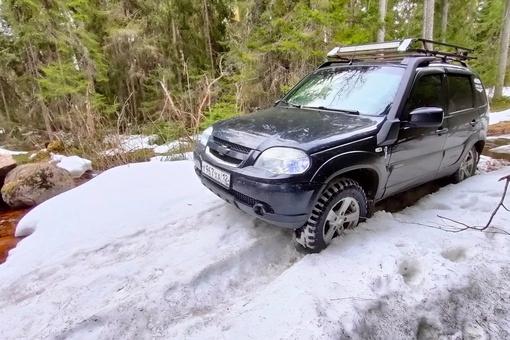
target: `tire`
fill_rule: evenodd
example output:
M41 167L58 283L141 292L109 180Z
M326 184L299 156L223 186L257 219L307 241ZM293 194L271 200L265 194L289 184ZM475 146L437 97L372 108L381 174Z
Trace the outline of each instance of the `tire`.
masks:
M358 183L350 179L344 178L331 182L323 192L315 205L305 226L300 228L295 231L295 245L297 250L303 253L318 253L324 249L331 243L332 239L346 229L350 229L356 227L360 221L365 221L367 214L367 199L364 191ZM339 219L343 218L343 224Z
M452 182L456 184L461 182L466 179L475 175L479 158L478 152L475 147L472 147L465 156L459 168L452 176Z

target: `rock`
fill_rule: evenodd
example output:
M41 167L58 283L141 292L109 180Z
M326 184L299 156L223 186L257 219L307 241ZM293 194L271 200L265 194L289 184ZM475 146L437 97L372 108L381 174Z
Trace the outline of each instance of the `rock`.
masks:
M37 163L33 164L27 164L16 167L7 174L4 184L1 190L3 200L12 208L30 207L41 203L59 194L69 190L75 187L73 179L68 171L47 163Z
M11 155L1 154L0 155L0 183L2 183L4 179L9 172L17 166L16 162Z

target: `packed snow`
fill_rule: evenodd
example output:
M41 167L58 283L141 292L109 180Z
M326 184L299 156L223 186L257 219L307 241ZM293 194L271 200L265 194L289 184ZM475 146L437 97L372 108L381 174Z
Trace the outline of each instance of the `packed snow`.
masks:
M488 173L484 165L480 174L457 185L449 185L399 213L380 212L357 228L334 240L332 245L319 254L303 256L294 250L290 231L271 226L251 217L222 201L202 186L195 175L191 161L139 163L113 168L82 185L36 207L20 221L15 234L29 236L20 242L0 269L0 333L4 339L156 339L417 339L504 339L510 337L510 236L499 234L493 228L487 233L472 231L453 233L435 228L451 229L453 223L438 217L442 216L475 226L484 225L501 197L504 185L499 178L510 173L510 166ZM501 209L491 225L509 231L510 213ZM484 156L482 165L491 160Z

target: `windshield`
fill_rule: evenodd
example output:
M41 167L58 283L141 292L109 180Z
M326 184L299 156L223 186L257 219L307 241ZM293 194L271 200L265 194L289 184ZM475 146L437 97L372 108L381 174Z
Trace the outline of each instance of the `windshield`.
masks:
M357 111L362 114L369 115L383 115L387 114L395 97L404 72L404 68L385 66L364 66L354 67L344 67L321 69L311 74L296 88L284 98L288 104L306 107L322 108L334 110L353 112Z

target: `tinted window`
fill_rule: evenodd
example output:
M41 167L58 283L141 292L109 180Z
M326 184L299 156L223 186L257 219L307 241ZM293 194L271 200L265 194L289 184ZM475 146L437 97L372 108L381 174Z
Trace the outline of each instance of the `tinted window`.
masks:
M367 115L383 115L388 112L393 102L404 72L404 68L381 66L360 66L356 67L344 67L321 69L311 74L295 89L284 98L287 102L308 107L322 107L340 110L354 110Z
M484 106L487 102L487 98L486 94L485 89L479 77L475 77L474 79L475 93L477 101L477 105L480 106Z
M470 108L474 108L474 100L471 82L469 76L449 75L448 78L448 84L449 112L453 112Z
M407 114L416 108L427 107L439 107L443 108L442 81L442 76L438 74L439 75L427 75L423 76L417 80L413 88L406 104L403 120L407 120Z

